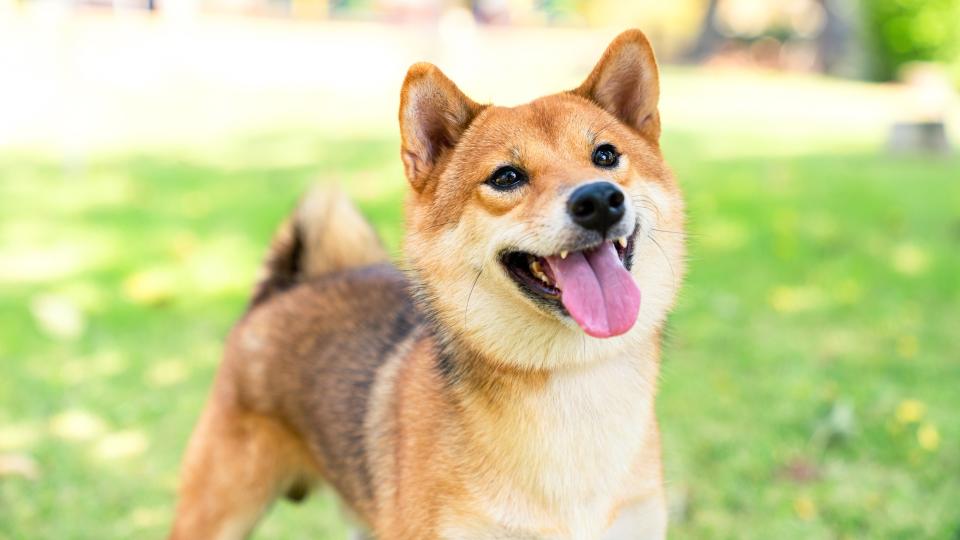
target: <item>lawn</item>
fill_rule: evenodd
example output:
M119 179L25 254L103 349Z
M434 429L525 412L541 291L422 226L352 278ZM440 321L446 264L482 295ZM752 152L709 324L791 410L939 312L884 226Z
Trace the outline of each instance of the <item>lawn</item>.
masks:
M675 538L960 538L960 183L960 159L889 158L861 140L781 153L788 141L719 131L670 131L663 144L689 200L690 272L678 307L670 319L658 411L665 438L665 462ZM303 129L280 129L223 140L211 151L131 150L75 162L24 151L0 153L0 412L0 464L24 471L0 476L0 539L161 538L170 520L179 458L215 371L224 335L243 309L259 259L274 228L310 181L338 179L351 191L394 249L399 247L403 185L396 137L337 139ZM300 506L279 503L255 536L262 539L343 538L344 530L331 495L318 494ZM739 152L715 152L718 142Z

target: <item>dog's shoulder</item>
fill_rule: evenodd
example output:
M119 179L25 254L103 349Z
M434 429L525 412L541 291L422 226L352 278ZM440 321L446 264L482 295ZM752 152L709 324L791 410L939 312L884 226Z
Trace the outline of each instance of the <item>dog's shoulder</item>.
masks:
M414 338L422 324L422 317L413 304L405 276L394 267L384 264L330 273L299 284L255 306L238 322L228 341L223 376L237 403L244 408L278 416L298 432L316 452L328 478L348 500L366 500L371 497L370 476L365 458L364 425L369 406L369 398L379 370L404 342Z

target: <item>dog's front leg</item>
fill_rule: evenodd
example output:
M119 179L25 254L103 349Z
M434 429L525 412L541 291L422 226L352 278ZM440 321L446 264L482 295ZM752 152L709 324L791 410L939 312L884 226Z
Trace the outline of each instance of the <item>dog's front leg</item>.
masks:
M662 540L666 538L668 514L663 494L658 494L639 501L623 509L616 520L603 536L603 540Z
M375 540L375 538L368 532L358 529L353 529L350 531L349 540Z

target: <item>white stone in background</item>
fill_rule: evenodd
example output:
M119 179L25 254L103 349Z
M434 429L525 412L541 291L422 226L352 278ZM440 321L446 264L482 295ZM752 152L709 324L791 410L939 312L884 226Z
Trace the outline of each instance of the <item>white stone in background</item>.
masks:
M946 122L955 99L955 92L948 76L942 66L932 63L916 63L908 66L903 70L904 89L905 97L901 114L902 119L892 125L888 141L888 149L895 153L931 153L946 154L951 153L952 149L948 135Z
M925 153L948 154L952 153L952 147L946 132L946 126L944 122L930 121L922 121L918 122L898 122L892 126L888 143L888 149L895 153Z

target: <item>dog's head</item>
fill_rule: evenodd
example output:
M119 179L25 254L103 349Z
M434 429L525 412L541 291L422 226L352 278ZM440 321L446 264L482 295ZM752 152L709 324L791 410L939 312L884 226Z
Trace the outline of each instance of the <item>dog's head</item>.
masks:
M537 368L588 361L621 349L632 337L649 338L660 325L673 302L683 267L683 212L681 195L659 149L658 71L652 48L640 31L627 31L615 39L583 84L575 90L547 96L514 108L480 105L469 99L433 64L417 64L410 68L402 89L400 113L403 164L412 189L408 201L405 255L426 303L444 327L477 349L506 362Z

